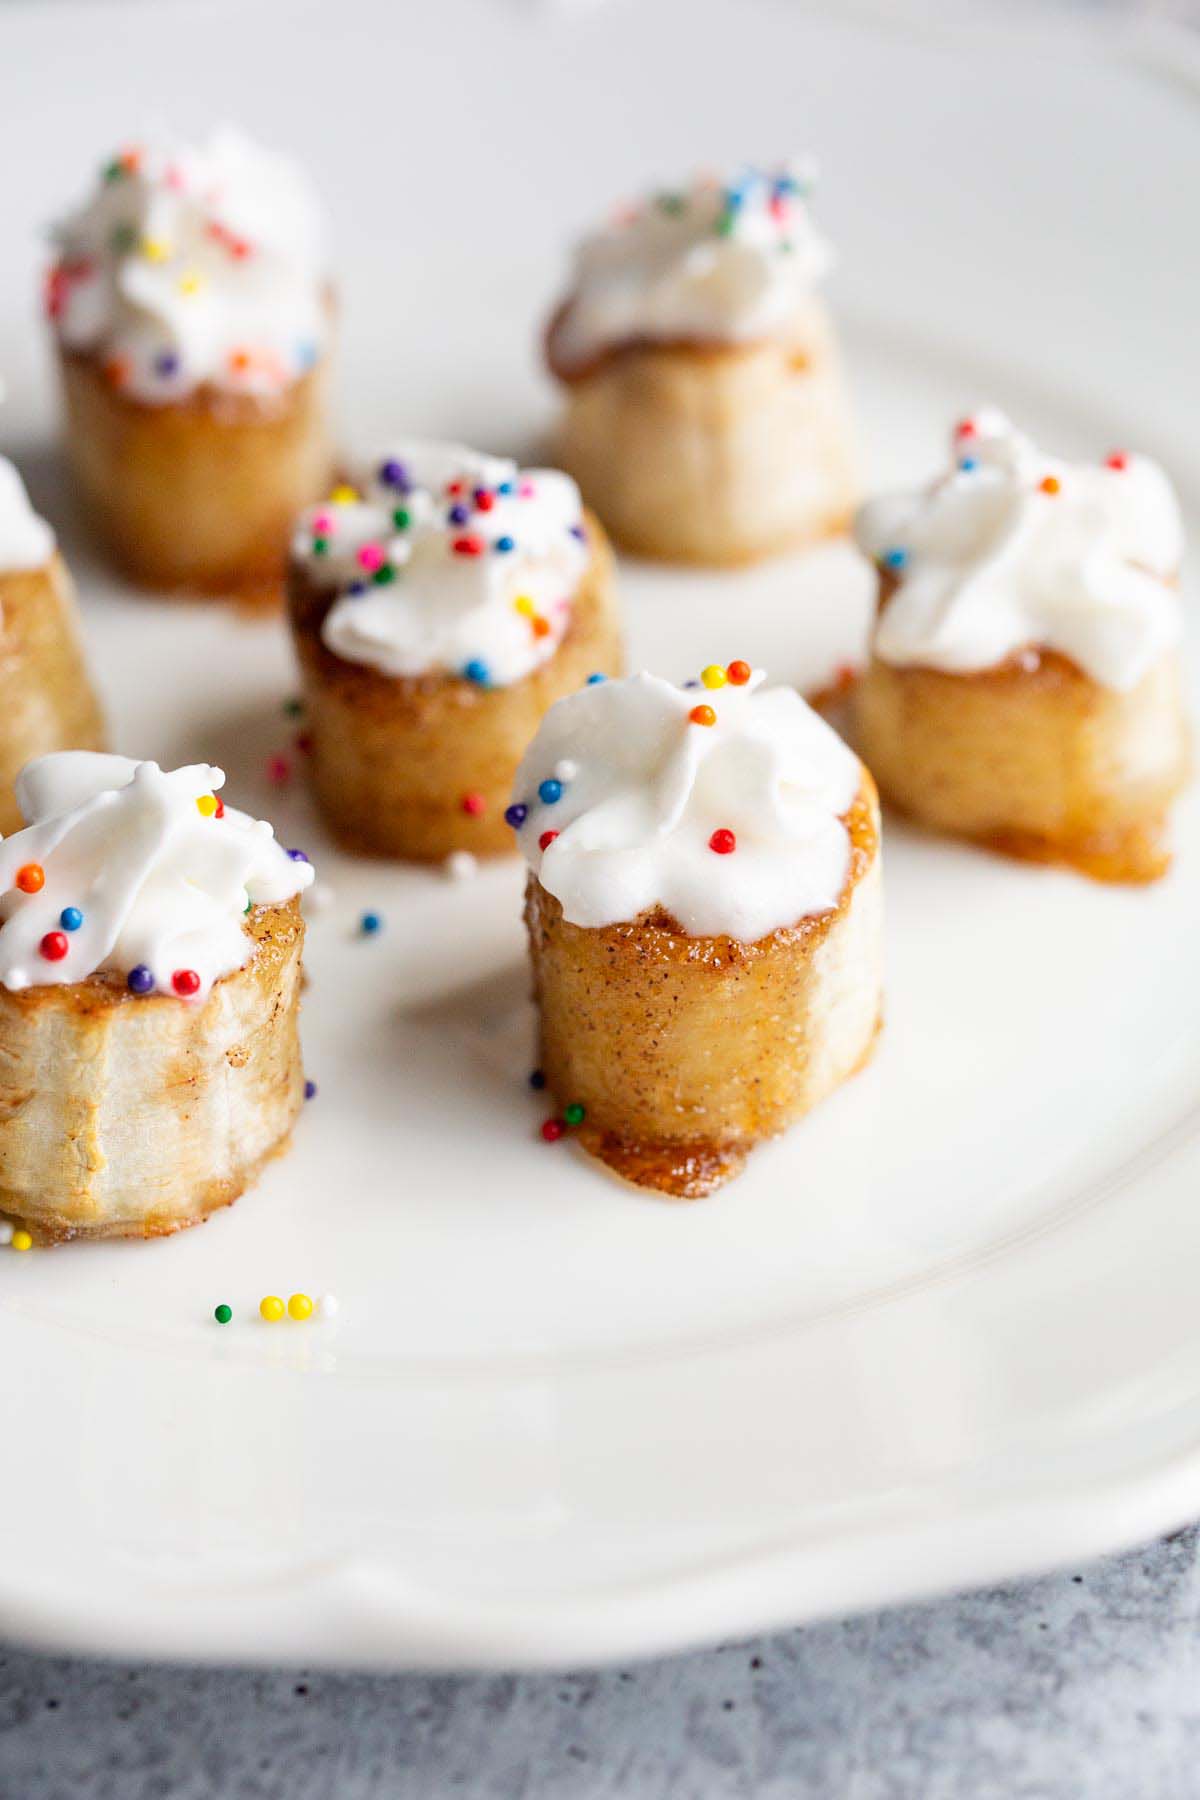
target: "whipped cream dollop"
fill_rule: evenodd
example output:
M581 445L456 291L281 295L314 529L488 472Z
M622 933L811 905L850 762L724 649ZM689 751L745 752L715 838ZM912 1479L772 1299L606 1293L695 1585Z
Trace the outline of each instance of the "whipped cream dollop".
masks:
M275 840L270 824L224 806L217 795L226 778L220 769L201 764L164 772L156 763L91 752L58 752L29 762L16 781L16 796L27 826L0 842L0 984L11 990L79 982L98 970L117 970L135 994L164 993L201 1001L219 978L245 965L253 947L242 920L251 907L286 901L310 885L314 871L303 854L285 851Z
M508 816L529 865L572 924L592 928L630 921L661 907L689 935L728 935L747 942L837 907L849 873L852 843L844 821L862 782L860 762L831 728L790 688L763 689L764 673L738 663L705 671L703 681L683 688L647 673L590 684L551 707L519 768Z
M54 553L56 543L54 531L34 510L19 472L9 459L0 456L0 573L28 570L42 567Z
M313 584L339 592L322 623L322 641L337 655L399 678L433 672L454 674L484 687L503 687L521 679L555 653L569 625L576 591L589 559L579 491L570 477L549 469L519 470L514 463L449 443L400 443L357 470L354 485L335 489L331 499L304 512L293 537L292 557Z
M291 162L226 126L198 146L160 140L127 148L105 165L94 193L55 233L59 257L48 277L47 309L63 347L101 357L113 386L141 401L162 404L181 399L205 383L227 392L264 396L278 393L314 365L326 348L329 330L323 221L315 196Z
M812 180L811 165L793 160L774 168L749 168L729 183L702 176L680 189L659 192L620 212L608 226L585 239L577 249L569 298L554 333L553 352L557 367L585 364L609 346L640 340L746 341L786 332L833 261L830 248L811 220L808 197Z
M963 673L991 668L1024 649L1048 649L1069 658L1097 683L1118 690L1129 690L1182 634L1182 611L1175 585L1184 544L1180 508L1163 469L1146 457L1118 451L1099 464L1071 464L1042 453L995 409L983 409L954 428L951 470L922 491L872 500L860 512L856 527L859 546L896 579L896 586L880 615L873 650L883 662Z

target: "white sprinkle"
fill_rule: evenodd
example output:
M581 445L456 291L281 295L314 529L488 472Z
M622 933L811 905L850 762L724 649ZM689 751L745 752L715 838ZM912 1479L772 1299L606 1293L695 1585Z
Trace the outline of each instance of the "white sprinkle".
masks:
M339 1309L339 1303L336 1295L329 1293L321 1296L318 1303L319 1312L322 1317L332 1319L338 1315Z
M14 1233L14 1226L9 1222L5 1220L0 1220L0 1246L6 1246L10 1244Z
M578 773L578 765L575 761L568 759L562 759L555 765L554 774L557 779L562 782L568 782L574 779Z
M323 882L317 881L305 892L303 899L304 910L318 913L327 910L334 898L334 892L332 888Z
M443 872L448 880L459 881L474 877L478 871L478 860L471 852L461 850L452 853L446 858L443 867Z

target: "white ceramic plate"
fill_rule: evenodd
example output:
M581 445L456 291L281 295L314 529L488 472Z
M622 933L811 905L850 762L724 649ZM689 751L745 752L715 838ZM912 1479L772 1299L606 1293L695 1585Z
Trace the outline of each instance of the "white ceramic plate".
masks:
M1173 1524L1200 1508L1198 909L1200 812L1182 808L1177 873L1151 893L1111 891L887 828L889 1022L872 1068L713 1201L673 1206L616 1185L569 1147L538 1140L515 862L466 883L350 862L327 850L299 785L271 791L263 769L291 731L280 709L293 684L282 627L129 597L90 563L57 487L46 359L31 360L37 228L106 148L155 112L191 127L224 110L311 161L340 222L345 297L345 414L357 440L412 427L520 448L549 416L533 343L571 232L624 190L694 165L816 144L869 475L881 481L933 467L949 417L993 397L1067 453L1133 443L1161 454L1196 507L1195 349L1200 121L1189 98L1143 74L1004 44L936 47L731 0L551 11L457 1L418 12L350 0L338 7L12 7L0 22L0 240L6 244L0 359L12 393L0 426L66 533L120 747L172 763L204 754L228 768L230 792L310 850L335 898L311 924L304 1041L319 1091L288 1156L230 1212L173 1242L0 1255L0 1632L56 1647L334 1663L532 1665L636 1655L1078 1558ZM622 570L635 659L676 675L737 654L814 683L858 641L866 598L862 570L837 549L739 577ZM258 1297L298 1289L339 1295L338 1324L263 1326ZM355 935L366 906L387 920L377 939Z

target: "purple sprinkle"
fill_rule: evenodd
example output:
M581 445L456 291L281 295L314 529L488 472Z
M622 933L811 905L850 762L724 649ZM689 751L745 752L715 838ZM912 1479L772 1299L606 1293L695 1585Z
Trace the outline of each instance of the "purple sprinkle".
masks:
M507 808L504 815L506 823L513 829L519 829L525 821L528 815L528 807L521 803L514 803Z
M287 853L288 857L295 862L306 863L310 860L307 855L302 849L296 848L288 848Z
M469 509L461 503L457 503L448 510L448 521L451 525L460 526L465 525L470 517Z
M347 589L348 595L352 597L360 597L368 592L368 584L364 582L354 582L349 585Z
M164 379L171 379L179 370L179 357L173 352L164 352L155 357L154 368L158 376Z
M387 485L404 493L411 491L411 483L406 465L394 459L389 459L382 464L379 472L381 480Z
M581 542L586 542L586 533L583 527L578 525L572 525L569 529L572 536Z
M145 965L140 964L133 967L127 974L127 986L131 992L141 995L149 993L154 987L155 983L152 971Z
M689 679L682 684L685 689L693 689L697 688L701 685L698 679Z
M304 1096L306 1101L311 1100L316 1096L318 1090L315 1082L310 1079L305 1081L304 1090Z

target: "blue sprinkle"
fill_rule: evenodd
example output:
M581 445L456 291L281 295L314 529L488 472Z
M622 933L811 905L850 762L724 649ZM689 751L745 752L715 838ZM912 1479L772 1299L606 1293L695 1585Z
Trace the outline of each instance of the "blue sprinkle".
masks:
M288 848L287 853L288 857L295 862L306 863L310 860L307 855L302 849L296 848Z
M154 977L150 969L145 965L138 964L129 971L127 977L127 985L130 991L136 994L143 995L148 993L155 987Z
M306 1079L304 1086L304 1097L306 1101L311 1100L316 1097L317 1091L317 1086L315 1082L310 1079Z
M79 929L83 922L83 914L77 907L69 906L61 910L59 922L64 931L73 932Z
M405 493L411 491L411 482L405 464L390 458L382 464L379 471L380 480L386 485Z
M514 538L508 535L504 535L496 539L494 547L496 551L503 554L512 552L516 547Z
M177 373L180 365L178 356L171 352L164 352L155 357L154 366L155 371L162 379L169 379Z
M902 547L894 547L886 550L881 559L885 566L894 570L899 570L905 566L908 560L908 550Z
M531 1088L538 1091L543 1090L546 1085L546 1077L541 1069L534 1069L529 1076L529 1084Z
M470 517L469 509L461 503L456 503L450 508L447 516L449 524L457 526L465 525Z
M698 679L689 679L682 684L685 689L693 689L698 688L701 684Z
M961 460L959 464L959 468L961 472L971 472L977 468L977 458L968 457Z
M462 672L465 679L481 686L485 686L489 683L490 674L487 664L479 659L472 659L465 664Z
M605 674L601 672L592 672L587 678L587 685L595 685L604 682L607 678Z
M363 935L369 936L377 934L383 928L383 918L375 912L367 912L362 915L360 922L360 928Z
M522 803L514 803L507 807L504 815L505 821L513 830L519 829L525 821L528 815L528 807Z
M318 360L318 349L314 342L306 340L297 344L296 357L298 367L303 370L311 369Z
M515 490L515 484L509 479L498 484L496 492L501 495L510 496Z
M357 581L350 584L346 590L348 595L356 598L365 595L368 591L368 583Z
M586 533L583 527L579 525L572 525L569 529L571 535L581 542L586 542Z
M540 800L546 805L555 804L561 798L563 787L560 781L552 777L544 780L539 784L538 792Z

